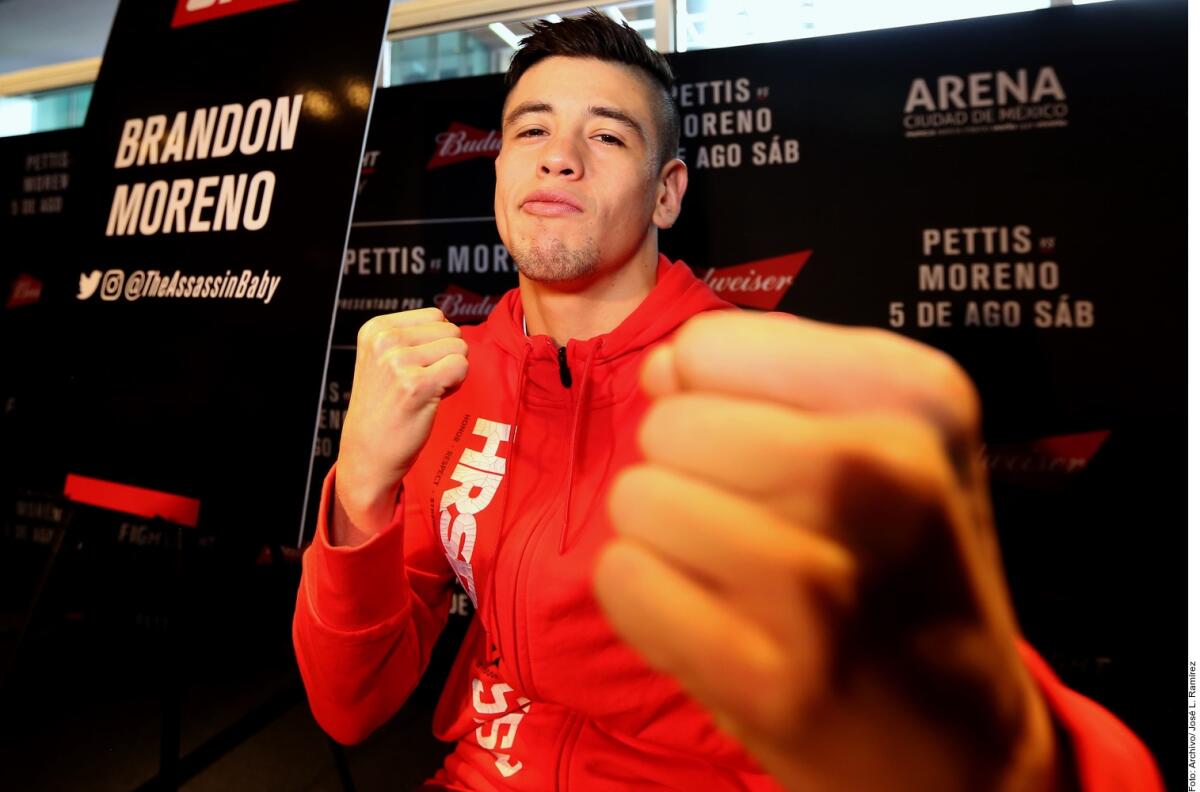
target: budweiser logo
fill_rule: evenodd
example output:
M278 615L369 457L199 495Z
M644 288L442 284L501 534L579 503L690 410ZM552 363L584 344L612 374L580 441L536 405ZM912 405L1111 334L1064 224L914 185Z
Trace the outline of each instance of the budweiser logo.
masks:
M811 255L811 250L803 251L722 268L710 268L702 274L702 280L719 296L739 306L774 311Z
M41 297L43 286L41 281L30 275L21 273L13 282L5 307L6 309L10 309L39 302Z
M287 3L296 2L296 0L178 0L171 27L175 28L254 10Z
M480 157L497 157L501 147L501 137L496 130L483 130L457 122L452 122L449 128L435 137L436 147L434 154L427 165L428 170Z
M1046 437L1023 443L985 446L981 453L986 466L994 480L1042 489L1057 487L1068 478L1085 469L1093 457L1111 434L1108 429Z
M442 293L434 296L434 303L448 321L457 322L480 322L485 320L500 299L489 295L480 295L457 286L451 285Z

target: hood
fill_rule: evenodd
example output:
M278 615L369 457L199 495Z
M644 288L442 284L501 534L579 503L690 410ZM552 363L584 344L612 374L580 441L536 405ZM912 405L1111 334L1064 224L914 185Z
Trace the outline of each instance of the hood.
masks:
M597 365L621 356L638 351L668 336L693 315L708 310L734 308L732 304L720 298L681 261L672 263L660 253L657 269L655 286L647 297L620 325L610 332L590 339L572 340L568 345L570 357L583 359L592 354ZM554 345L534 344L536 337L527 337L523 329L524 312L518 288L506 293L489 316L484 331L503 349L520 359L532 345L532 357L554 356Z
M569 432L564 510L558 551L565 553L570 544L571 504L581 426L590 409L626 400L638 390L638 353L669 336L688 319L700 312L735 307L719 297L682 262L672 263L660 253L654 288L636 309L610 332L584 340L571 339L561 351L549 336L525 336L524 315L519 289L509 290L493 310L483 328L486 337L515 359L518 375L510 425L514 428L509 468L514 471L521 452L520 416L527 405L553 406L569 412ZM507 525L504 518L515 473L510 473L501 509L502 525Z

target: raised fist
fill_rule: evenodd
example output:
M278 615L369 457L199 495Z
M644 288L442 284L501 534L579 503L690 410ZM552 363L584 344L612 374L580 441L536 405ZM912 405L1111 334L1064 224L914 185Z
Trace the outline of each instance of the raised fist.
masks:
M341 436L335 484L340 514L335 512L334 543L355 545L367 540L390 522L401 482L427 440L441 399L460 385L466 377L468 349L459 327L447 321L437 308L425 308L374 317L362 325L357 338L357 356L350 401Z

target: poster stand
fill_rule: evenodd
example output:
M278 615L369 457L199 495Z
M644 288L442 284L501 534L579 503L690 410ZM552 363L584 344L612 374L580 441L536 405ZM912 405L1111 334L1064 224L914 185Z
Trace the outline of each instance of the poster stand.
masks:
M63 508L61 521L56 523L35 524L35 530L52 530L49 550L35 581L27 604L22 610L11 615L11 621L7 619L12 629L5 630L15 634L10 648L0 660L0 690L6 689L11 675L16 667L16 660L38 613L42 598L56 566L70 526L71 510Z
M158 769L155 775L136 787L136 792L178 789L304 701L303 687L295 671L278 690L239 716L235 720L184 755L182 749L185 660L184 637L189 624L186 594L194 580L191 563L197 544L188 540L187 526L157 517L145 522L150 531L165 539L156 555L163 566L165 585L161 592L164 608L158 661L159 733ZM0 662L0 689L7 689L34 624L46 606L45 597L52 580L62 576L61 562L71 554L62 551L79 543L83 524L71 500L50 496L61 509L60 519L32 519L25 523L23 539L32 541L35 532L50 531L49 539L32 543L44 546L44 557L36 574L28 582L29 597L6 615L7 633L11 634L11 645ZM292 591L288 583L286 555L278 541L267 546L273 576L272 591ZM325 736L341 788L346 792L356 789L345 748ZM126 518L128 513L93 507L99 511ZM28 493L29 498L45 502L45 494Z
M326 736L327 741L334 761L336 771L342 786L343 792L356 792L356 788L354 784L345 748L330 737Z
M182 754L183 653L180 638L186 625L186 615L183 597L188 579L184 526L155 518L150 525L172 538L169 556L165 562L170 568L167 608L160 664L160 728L159 767L156 775L135 788L134 792L172 792L211 766L221 758L250 739L305 699L299 676L294 676L279 690L186 754ZM354 789L344 750L330 740L334 762L344 790L350 792ZM278 543L272 543L269 548L272 567L281 581L284 574L284 555Z

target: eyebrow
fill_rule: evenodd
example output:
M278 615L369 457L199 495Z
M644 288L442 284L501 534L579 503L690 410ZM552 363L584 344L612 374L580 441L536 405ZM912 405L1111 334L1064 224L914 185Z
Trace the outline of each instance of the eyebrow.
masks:
M646 141L646 134L642 126L629 114L617 108L608 106L592 105L588 109L589 114L609 119L617 122L628 128ZM507 114L503 121L503 127L507 128L514 123L521 117L528 114L553 112L553 106L547 102L531 100L517 105Z
M526 101L516 106L508 113L503 122L503 127L507 128L523 115L535 113L551 112L553 108L549 103L538 101Z
M641 125L630 115L619 109L611 107L593 105L588 108L589 112L594 115L610 119L619 123L627 127L634 132L645 141L646 135Z

